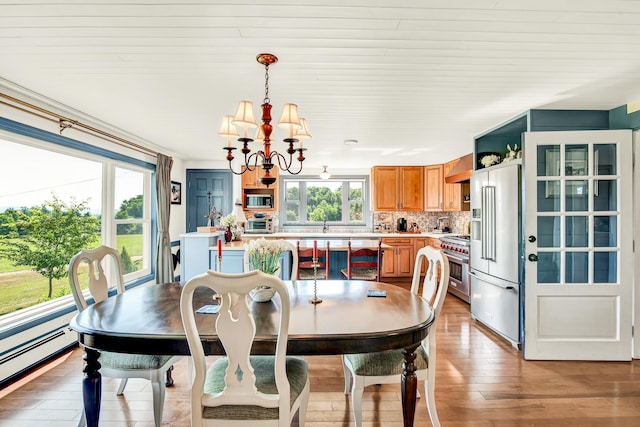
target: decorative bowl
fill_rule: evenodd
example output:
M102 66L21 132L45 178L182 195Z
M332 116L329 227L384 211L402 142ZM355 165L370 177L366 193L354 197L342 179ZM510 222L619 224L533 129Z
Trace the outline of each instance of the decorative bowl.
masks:
M266 286L260 286L250 291L250 295L252 299L256 302L267 302L271 300L275 293L275 291L273 288Z

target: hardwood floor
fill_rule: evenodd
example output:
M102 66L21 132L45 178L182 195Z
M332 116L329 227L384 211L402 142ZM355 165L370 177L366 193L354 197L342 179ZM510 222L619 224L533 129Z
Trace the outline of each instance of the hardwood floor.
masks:
M440 419L444 427L543 426L557 427L584 426L640 426L640 361L626 363L604 362L555 362L523 361L520 353L503 340L469 318L469 306L449 294L446 300L438 328L438 348L436 398ZM76 349L0 392L0 427L42 426L76 426L82 409L80 385L82 362L82 350ZM308 410L307 427L352 426L349 400L343 393L343 375L339 357L308 357L311 375L311 396ZM150 383L143 380L130 380L123 397L116 396L117 381L105 378L103 384L101 426L153 427L153 420ZM402 425L399 386L385 385L366 388L363 405L364 426L397 427ZM165 426L189 427L188 392L186 388L186 360L182 359L175 369L176 386L167 390L163 418ZM430 426L424 400L418 399L415 426Z

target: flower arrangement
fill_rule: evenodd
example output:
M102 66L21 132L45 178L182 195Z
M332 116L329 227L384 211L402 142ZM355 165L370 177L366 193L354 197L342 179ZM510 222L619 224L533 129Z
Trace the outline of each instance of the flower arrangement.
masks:
M237 227L237 222L236 218L234 214L230 214L220 218L219 221L220 225L226 228L228 228L233 229Z
M281 242L277 240L268 240L264 238L259 238L261 239L252 240L245 244L244 247L248 254L250 268L260 270L268 274L275 274L279 267L279 260L280 256L285 249Z

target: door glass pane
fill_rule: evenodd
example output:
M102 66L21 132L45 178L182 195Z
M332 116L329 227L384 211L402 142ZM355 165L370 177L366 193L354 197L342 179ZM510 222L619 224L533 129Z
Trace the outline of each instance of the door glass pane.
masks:
M617 246L617 216L594 216L594 247L613 247Z
M539 181L537 184L537 212L558 212L560 209L560 190L559 181Z
M565 241L565 247L587 247L588 243L588 216L571 216L566 218Z
M556 216L551 217L537 217L537 247L560 247L560 217Z
M594 183L595 190L594 191L594 211L612 211L617 210L617 182L614 180L595 180Z
M542 253L538 253L537 272L538 280L537 278L538 283L560 283L560 254L557 252L544 252Z
M537 176L560 176L560 150L559 145L541 145L537 147Z
M587 283L588 279L588 252L567 252L565 260L566 261L565 278L565 283Z
M588 175L588 146L584 143L579 145L567 145L565 148L565 176L582 175Z
M594 252L594 283L616 283L617 269L617 252Z
M565 182L565 187L566 193L565 199L566 207L566 211L588 211L588 198L589 194L588 187L588 180L572 180Z
M594 167L596 175L614 175L617 173L616 164L616 144L594 144Z

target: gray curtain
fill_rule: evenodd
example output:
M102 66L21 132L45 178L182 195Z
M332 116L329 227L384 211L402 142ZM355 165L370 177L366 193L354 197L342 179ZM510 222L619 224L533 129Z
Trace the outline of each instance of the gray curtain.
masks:
M175 281L172 257L169 231L170 217L171 177L171 170L173 162L172 158L162 154L158 153L157 158L156 177L157 209L157 218L158 240L155 279L157 283L163 283Z

